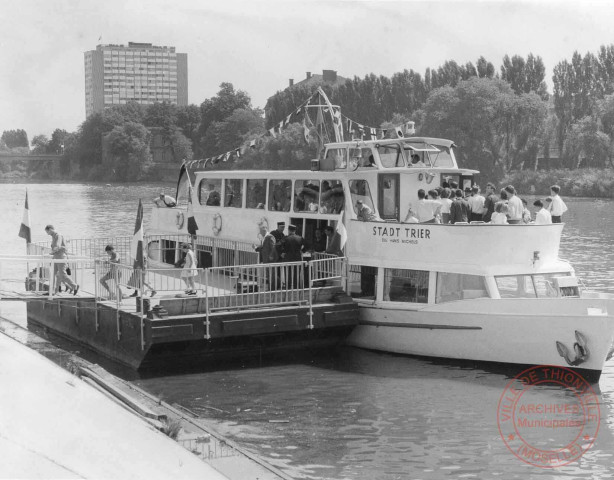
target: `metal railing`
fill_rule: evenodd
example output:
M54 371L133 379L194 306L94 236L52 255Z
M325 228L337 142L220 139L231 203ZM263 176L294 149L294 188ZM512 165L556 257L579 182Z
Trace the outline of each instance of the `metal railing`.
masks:
M204 299L205 311L197 311L205 315L206 338L210 338L210 314L217 311L300 305L309 307L310 321L309 327L313 328L313 304L318 291L327 287L347 285L347 261L345 257L326 256L323 258L298 262L222 266L198 269L194 281L200 298ZM121 340L120 306L125 295L121 288L129 288L138 290L137 308L140 312L141 348L145 348L144 320L147 315L143 304L144 288L158 292L177 293L183 298L184 280L181 275L182 269L172 268L135 269L131 266L114 263L104 260L73 256L70 260L49 258L49 249L41 245L33 245L28 249L33 254L21 256L0 255L0 273L4 262L17 262L28 265L28 276L26 280L26 289L34 293L47 295L50 300L54 298L57 280L54 272L68 263L71 267L71 278L78 284L82 284L85 274L94 274L94 294L96 302L114 301L116 309L117 337ZM98 310L96 306L96 328L99 329ZM97 250L92 248L88 251L92 254Z

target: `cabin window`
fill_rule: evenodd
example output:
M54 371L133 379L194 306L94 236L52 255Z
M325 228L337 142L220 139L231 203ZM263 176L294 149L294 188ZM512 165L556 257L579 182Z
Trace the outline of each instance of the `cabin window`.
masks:
M499 292L501 298L536 298L536 293L530 275L516 275L514 276L503 276L495 277L496 282Z
M352 199L352 204L354 208L355 213L357 213L356 208L356 204L359 200L366 205L374 212L374 208L369 186L368 182L365 180L351 180L349 183L350 187L350 191Z
M343 212L345 205L345 198L343 186L341 180L323 180L322 183L320 197L320 212L326 214L337 214Z
M349 273L348 286L351 297L375 300L377 279L377 267L362 265L349 265Z
M484 276L441 272L437 274L437 282L435 303L442 303L459 300L489 297Z
M337 148L332 148L327 151L325 160L327 164L333 164L335 169L347 169L347 150L344 148L335 149Z
M399 167L403 167L405 163L400 147L397 145L391 144L393 145L381 145L377 147L379 156L383 167L388 168Z
M560 287L561 291L559 294L559 287L556 278L569 276L568 272L566 273L551 273L531 275L524 275L495 277L501 298L551 298L560 296L579 296L578 287L575 285Z
M198 195L200 205L216 206L220 206L221 195L221 191L222 179L202 179L199 184Z
M247 208L258 209L264 209L266 201L266 179L247 179Z
M350 168L354 170L360 168L365 168L376 167L374 157L370 148L362 148L350 148L349 152L350 164Z
M386 301L416 303L428 303L428 298L429 272L425 271L398 269L389 269L385 269L383 300Z
M225 197L224 202L224 206L227 207L242 208L243 200L243 179L226 179L224 193Z
M442 146L437 146L441 150L438 152L429 152L428 155L431 162L434 167L455 167L454 160L452 157L451 150Z
M318 202L320 191L320 182L317 180L296 180L294 187L294 212L317 212L319 207Z
M292 185L290 180L271 180L269 183L269 201L268 203L270 211L279 211L288 212L290 211L291 197L291 191Z

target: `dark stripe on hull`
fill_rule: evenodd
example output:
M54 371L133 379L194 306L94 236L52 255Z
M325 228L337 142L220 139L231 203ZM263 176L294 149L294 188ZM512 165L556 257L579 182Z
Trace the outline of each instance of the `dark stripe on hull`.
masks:
M379 326L406 328L428 329L432 330L436 329L457 330L482 330L482 327L476 326L465 326L447 325L429 324L407 323L386 322L363 320L361 320L358 325Z

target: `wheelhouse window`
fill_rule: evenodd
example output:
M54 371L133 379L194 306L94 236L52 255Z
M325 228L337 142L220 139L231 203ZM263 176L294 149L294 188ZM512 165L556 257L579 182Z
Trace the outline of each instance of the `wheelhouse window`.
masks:
M429 271L424 271L401 269L387 269L385 270L383 300L387 301L417 303L428 303Z
M290 180L270 180L269 185L269 201L268 203L270 211L278 211L289 212L290 210L292 185Z
M322 182L320 196L320 212L326 214L336 214L342 212L345 206L345 196L342 182L339 180L323 180Z
M227 207L242 208L243 204L243 179L226 179L225 182L224 193L225 197L224 202L224 206Z
M319 208L320 184L319 180L296 180L294 186L294 212L317 212Z
M254 209L264 209L266 201L266 179L247 179L247 192L246 207Z
M351 180L349 183L352 203L355 213L357 213L356 208L356 203L360 200L365 205L366 205L374 212L373 200L372 199L369 184L366 180Z
M369 168L376 167L374 156L370 148L362 147L364 148L350 148L349 153L350 163L350 167L353 171L359 168Z
M344 148L332 148L327 151L326 155L325 160L327 164L332 164L336 170L341 169L347 169L347 150Z
M459 300L480 298L489 296L486 285L485 277L476 275L439 272L437 275L437 282L435 302L442 303Z
M214 206L220 206L221 202L221 193L222 179L202 179L199 184L198 193L199 202L201 205Z
M383 167L388 168L401 167L405 166L405 162L400 146L395 144L389 145L381 145L377 146L379 157Z
M495 277L496 282L501 298L549 298L561 296L579 296L579 292L577 282L566 281L570 277L569 273L548 273L544 274L507 276L501 276Z

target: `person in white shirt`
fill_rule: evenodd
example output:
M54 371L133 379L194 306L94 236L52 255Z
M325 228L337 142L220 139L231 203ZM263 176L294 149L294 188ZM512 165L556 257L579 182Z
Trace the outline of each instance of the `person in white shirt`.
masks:
M425 190L419 188L418 193L418 202L414 205L410 204L408 212L404 220L407 223L410 217L414 216L418 219L420 223L436 223L435 218L440 216L440 212L442 205L438 201L427 199Z
M470 221L482 221L484 210L484 206L485 198L479 193L480 191L479 186L475 185L472 188L472 194L467 200L471 208L471 216Z
M550 212L544 208L544 205L542 201L538 199L533 204L536 208L535 225L552 224L552 221Z
M560 186L554 185L550 187L551 192L552 202L549 209L552 217L552 223L562 223L562 214L568 210L567 206L559 195L560 191Z
M508 224L507 216L508 210L507 204L503 201L500 201L495 204L495 209L491 217L491 224Z
M516 190L511 184L504 188L508 195L508 224L517 224L522 223L522 217L524 208L521 200L516 194Z

